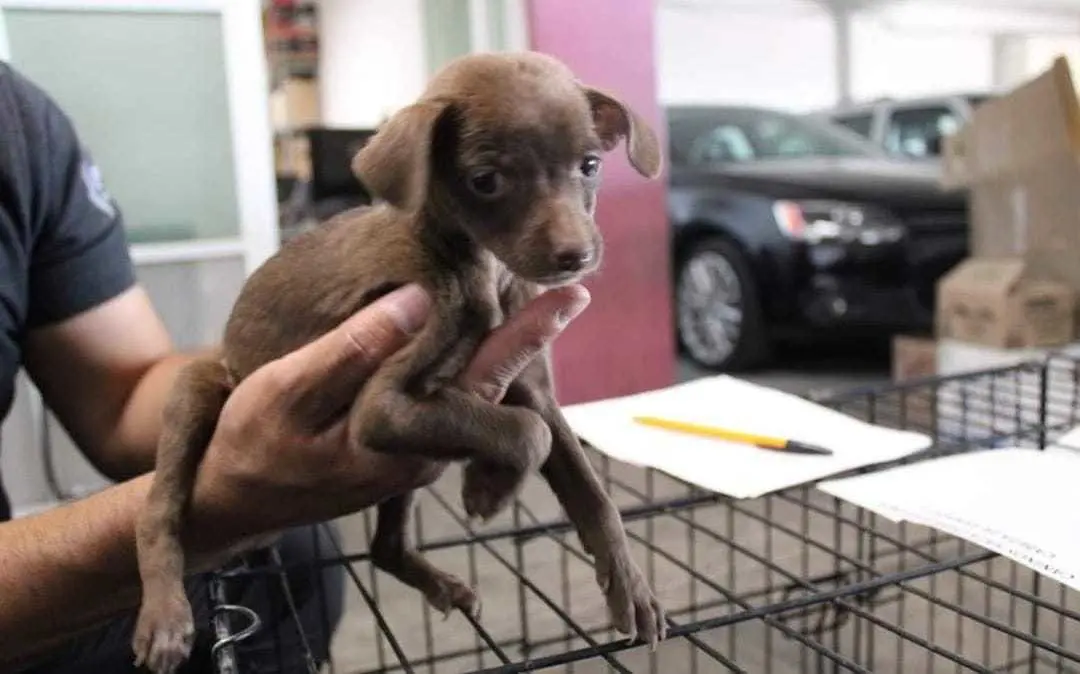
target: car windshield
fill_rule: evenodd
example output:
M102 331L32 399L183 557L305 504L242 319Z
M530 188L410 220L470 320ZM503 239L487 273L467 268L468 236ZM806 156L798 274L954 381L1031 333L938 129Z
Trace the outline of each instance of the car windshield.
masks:
M696 165L817 156L881 156L881 149L848 130L825 121L763 109L686 108L669 111L672 158L677 163Z

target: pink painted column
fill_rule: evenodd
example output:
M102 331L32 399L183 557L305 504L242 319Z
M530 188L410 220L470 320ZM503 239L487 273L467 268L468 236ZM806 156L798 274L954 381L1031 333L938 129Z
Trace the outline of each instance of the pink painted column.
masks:
M558 398L565 404L629 394L669 385L675 378L675 350L672 325L669 241L666 208L666 174L651 182L634 172L626 160L624 143L606 158L596 217L605 238L605 261L600 273L586 284L594 298L589 308L561 335L553 351ZM654 50L654 0L531 0L528 4L531 49L557 57L573 69L584 83L606 89L623 99L654 126L666 151L666 134L656 96Z

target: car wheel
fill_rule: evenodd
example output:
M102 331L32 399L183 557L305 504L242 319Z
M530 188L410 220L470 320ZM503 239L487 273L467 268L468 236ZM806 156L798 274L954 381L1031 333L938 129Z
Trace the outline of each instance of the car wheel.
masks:
M679 344L691 360L704 367L716 370L740 370L756 364L763 354L765 340L757 294L743 254L735 245L722 238L713 237L694 243L679 265L676 282L676 315Z

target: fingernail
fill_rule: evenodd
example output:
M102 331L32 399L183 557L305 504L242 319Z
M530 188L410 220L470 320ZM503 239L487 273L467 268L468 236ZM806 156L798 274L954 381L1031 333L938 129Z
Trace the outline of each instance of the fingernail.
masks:
M421 286L414 284L409 284L396 289L375 302L390 318L400 330L406 334L411 335L418 331L423 325L428 317L431 301L428 295Z
M582 286L571 286L567 290L572 293L569 303L557 312L555 320L557 329L561 331L575 318L582 313L591 301L591 297L588 291Z

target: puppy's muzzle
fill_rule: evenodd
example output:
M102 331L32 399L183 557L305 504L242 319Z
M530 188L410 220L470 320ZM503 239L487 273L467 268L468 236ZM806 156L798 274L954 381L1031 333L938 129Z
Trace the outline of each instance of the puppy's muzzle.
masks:
M559 249L549 257L545 266L548 272L533 278L536 282L551 287L557 286L574 282L593 271L598 265L600 252L597 246L579 246Z
M588 268L591 263L595 260L596 252L593 247L572 247L555 252L553 266L560 273L575 273L580 272Z

